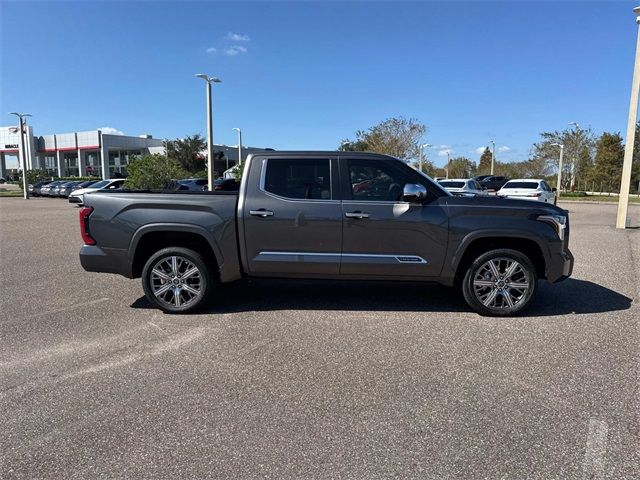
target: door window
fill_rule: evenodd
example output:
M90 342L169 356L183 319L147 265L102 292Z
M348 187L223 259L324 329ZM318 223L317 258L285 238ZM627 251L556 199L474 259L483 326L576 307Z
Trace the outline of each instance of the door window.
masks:
M265 191L290 199L300 199L327 200L331 199L330 159L288 159L267 159L265 179L263 187Z
M384 201L397 202L402 200L404 186L409 183L422 183L405 172L387 162L381 161L355 160L348 160L348 170L351 188L351 199L359 201Z

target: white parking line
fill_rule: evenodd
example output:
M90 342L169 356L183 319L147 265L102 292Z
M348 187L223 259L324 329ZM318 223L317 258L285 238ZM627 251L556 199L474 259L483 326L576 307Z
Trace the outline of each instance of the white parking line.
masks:
M601 480L604 478L605 464L605 458L607 446L608 427L605 421L593 419L589 419L589 424L584 461L583 462L583 478L586 480Z

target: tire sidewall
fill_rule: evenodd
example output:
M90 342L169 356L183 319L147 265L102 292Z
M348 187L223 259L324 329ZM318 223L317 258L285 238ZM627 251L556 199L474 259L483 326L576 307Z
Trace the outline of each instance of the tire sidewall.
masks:
M509 249L496 249L484 253L478 256L469 267L466 272L462 284L463 296L470 307L482 315L489 316L512 316L524 310L529 306L537 288L537 274L534 266L529 257L518 251ZM526 271L530 287L524 299L519 302L514 307L501 309L490 308L484 305L476 296L473 287L473 279L478 269L485 263L494 258L509 258L518 261Z
M169 247L160 250L151 256L145 264L142 274L142 282L145 295L148 301L156 307L167 313L175 314L192 312L202 308L209 302L213 285L213 281L209 267L202 256L196 252L187 248L177 247ZM200 271L202 286L200 297L193 302L183 306L177 307L167 305L157 300L151 287L151 272L154 265L163 258L172 256L181 256L192 262Z

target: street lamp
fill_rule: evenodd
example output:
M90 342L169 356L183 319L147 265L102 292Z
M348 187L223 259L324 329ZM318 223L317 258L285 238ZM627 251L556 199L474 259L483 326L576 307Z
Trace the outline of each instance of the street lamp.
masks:
M490 174L493 175L494 175L494 169L495 163L496 157L495 159L496 153L496 147L494 139L489 142L491 143L493 147L491 163L491 167Z
M578 154L576 148L576 151L573 156L571 163L570 172L571 176L570 181L570 191L574 191L575 181L575 165L577 158L576 158ZM580 127L579 123L575 122L569 122L568 125L573 125L575 128L576 133L580 128Z
M633 78L628 120L624 159L623 165L617 214L616 227L622 229L626 228L628 221L628 207L634 146L639 92L640 88L640 28L637 39ZM636 15L636 22L640 27L640 7L635 7L634 12Z
M557 182L557 198L559 198L561 194L561 185L562 177L563 163L563 159L564 145L559 143L552 143L551 146L556 146L560 148L560 152L558 169Z
M446 176L447 180L449 178L450 162L450 151L448 150L446 151L447 155L447 161Z
M425 148L429 148L433 146L434 145L426 143L421 145L420 144L419 153L419 171L422 172L423 162L423 149Z
M234 130L238 132L238 161L237 166L241 165L242 161L242 133L241 128L237 127L232 128L232 130Z
M214 160L213 151L213 125L212 102L212 91L211 87L212 83L221 83L220 79L216 77L211 77L205 74L196 74L195 76L206 81L206 92L207 114L207 131L208 153L208 190L213 192L213 164Z
M29 199L29 195L27 187L27 170L26 151L24 139L24 133L23 131L25 123L25 117L30 117L33 115L26 113L10 112L11 115L16 115L19 119L19 127L21 147L20 154L20 158L22 165L22 170L23 192L24 199Z

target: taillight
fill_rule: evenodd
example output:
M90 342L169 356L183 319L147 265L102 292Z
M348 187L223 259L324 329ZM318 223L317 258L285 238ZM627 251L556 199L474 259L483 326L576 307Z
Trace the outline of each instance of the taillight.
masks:
M93 207L84 207L80 209L79 215L81 235L83 240L86 245L95 245L96 241L91 237L89 230L89 217L93 211Z

